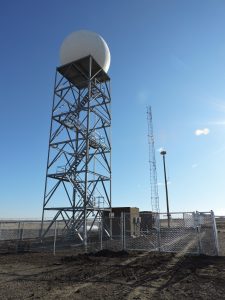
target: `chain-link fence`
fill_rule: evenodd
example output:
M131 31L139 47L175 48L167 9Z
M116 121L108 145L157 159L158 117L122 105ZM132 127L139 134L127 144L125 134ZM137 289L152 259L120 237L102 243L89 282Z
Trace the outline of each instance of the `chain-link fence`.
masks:
M0 220L0 252L12 252L37 251L53 251L54 241L56 237L62 236L62 232L65 226L65 222L61 220L56 222L54 226L49 230L44 240L40 239L42 227L43 225L43 231L50 225L51 221L44 221L43 223L39 220L24 220L16 221L4 220Z
M224 256L225 256L225 216L216 216L215 219L217 227L218 236L219 250L219 255Z
M120 217L105 217L94 221L90 219L87 223L88 228L88 242L84 248L83 233L83 226L78 230L71 226L68 230L64 221L57 221L48 232L44 239L40 239L42 225L40 221L0 221L0 251L9 251L13 249L17 252L20 251L51 251L55 252L68 249L83 249L86 251L94 251L103 249L118 250L134 250L190 253L197 254L218 255L219 250L216 224L213 212L186 212L166 214L159 214L155 215L150 212L140 212L138 217L132 217L130 214L122 212ZM43 225L44 230L49 226L50 221L45 221ZM88 226L89 222L94 226Z
M43 223L39 220L30 220L12 221L5 220L1 221L0 222L0 241L11 240L20 240L31 239L40 237L41 231L43 225L43 230L44 230L50 225L51 221L44 221ZM47 237L50 237L55 235L55 231L57 227L57 232L61 234L65 226L65 222L61 220L56 222L54 227L53 225L47 233Z
M140 217L133 220L133 225L127 226L129 217L128 215L124 215L125 233L125 239L124 247L130 250L134 249L145 250L158 250L164 252L177 252L212 255L218 255L218 244L217 231L214 214L212 212L192 212L172 213L168 216L165 214L161 214L150 216L150 213L140 213ZM134 231L133 228L137 228Z

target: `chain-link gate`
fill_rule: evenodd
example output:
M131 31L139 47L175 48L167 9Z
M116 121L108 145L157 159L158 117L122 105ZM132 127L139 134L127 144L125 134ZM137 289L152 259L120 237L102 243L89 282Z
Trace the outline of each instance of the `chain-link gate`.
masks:
M121 219L121 223L123 224L123 228L121 232L124 235L123 240L123 248L129 250L141 250L154 251L158 250L162 252L178 252L198 254L218 255L218 244L217 231L213 211L209 212L193 212L171 213L168 220L167 214L158 214L156 217L149 212L144 213L140 213L140 217L131 219L130 214L122 214ZM155 218L159 218L158 226L155 226L156 222Z

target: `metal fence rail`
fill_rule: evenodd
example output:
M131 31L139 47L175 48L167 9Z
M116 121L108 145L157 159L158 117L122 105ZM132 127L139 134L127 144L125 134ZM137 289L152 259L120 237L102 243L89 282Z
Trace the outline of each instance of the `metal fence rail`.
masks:
M101 220L96 220L95 224L88 236L88 247L84 250L99 250L103 249L120 250L139 250L150 251L173 252L179 252L197 254L218 255L219 251L216 223L213 211L209 212L191 212L171 213L169 223L166 214L158 214L156 217L149 212L144 213L140 213L139 217L132 218L129 214L122 213L120 217L106 217ZM33 251L51 251L55 252L65 249L77 249L82 247L82 226L79 232L65 229L65 223L62 221L57 221L52 229L48 231L48 235L44 239L40 240L41 226L41 221L0 221L0 248L7 252L10 248L16 251ZM104 225L107 224L112 228L108 231L103 231ZM46 220L43 226L47 228L50 222ZM159 222L154 222L157 216ZM158 224L157 228L154 224Z

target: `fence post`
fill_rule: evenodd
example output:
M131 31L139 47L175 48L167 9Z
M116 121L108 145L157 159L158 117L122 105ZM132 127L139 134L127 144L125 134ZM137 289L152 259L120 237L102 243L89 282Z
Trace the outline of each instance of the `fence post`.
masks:
M121 212L120 223L120 228L121 242L122 250L123 248L123 234L124 236L123 231L124 227L123 226L123 212Z
M22 225L20 237L21 240L23 240L24 227L24 223L23 221Z
M201 234L200 231L200 227L198 226L196 226L197 237L198 241L198 254L201 254L202 252L201 242L200 235Z
M54 257L56 253L55 249L56 251L56 245L57 231L57 221L55 221L55 225L54 236L54 242L53 253Z
M21 239L20 238L20 232L21 222L18 222L17 236L17 240Z
M100 250L104 249L103 248L103 221L101 217L100 226Z
M218 256L219 254L219 248L218 239L217 228L215 218L214 212L211 209L211 216L213 231L214 242L215 250L215 255Z
M17 254L19 250L19 246L20 234L20 222L18 222L17 234L16 239L16 252Z
M157 241L158 251L161 252L161 231L160 227L161 229L160 224L160 215L161 214L157 213L155 215L156 220L155 221L157 233Z
M121 236L122 250L125 250L125 213L123 212L121 212Z
M123 250L127 249L126 248L126 213L123 213L123 233L124 235L123 244L124 242L123 246Z
M199 213L200 212L196 211L195 218L196 232L198 244L198 253L201 254L202 254L201 236L200 227L201 226L200 223L200 218Z
M112 240L112 213L111 211L109 215L110 229L110 240Z

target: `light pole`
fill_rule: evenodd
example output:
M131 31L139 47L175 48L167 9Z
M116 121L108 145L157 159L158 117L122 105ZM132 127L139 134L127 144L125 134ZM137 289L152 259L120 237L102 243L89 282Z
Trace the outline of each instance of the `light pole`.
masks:
M166 196L167 212L168 223L168 227L170 227L170 218L169 205L168 194L167 181L166 170L165 159L166 151L164 150L163 149L160 153L163 157L164 174L165 184Z

